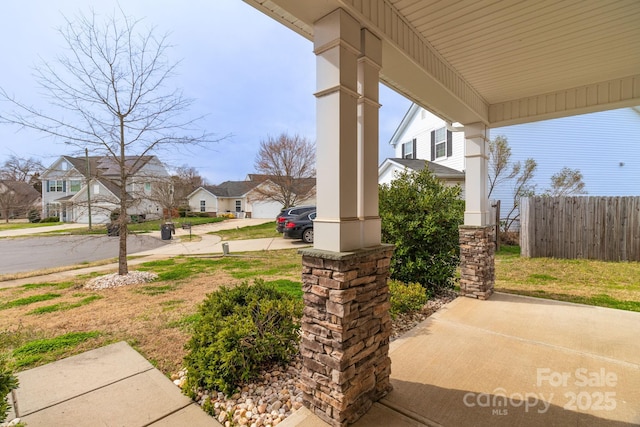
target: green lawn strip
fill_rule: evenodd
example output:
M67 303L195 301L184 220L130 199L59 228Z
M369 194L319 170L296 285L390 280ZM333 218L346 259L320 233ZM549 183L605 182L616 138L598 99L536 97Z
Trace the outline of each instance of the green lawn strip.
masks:
M197 258L178 257L170 259L146 262L138 266L136 270L143 271L151 271L158 274L158 281L173 281L186 279L198 274L214 270L216 266L215 260L203 258Z
M224 240L240 240L264 238L277 237L283 236L275 230L276 226L275 221L258 225L242 227L235 229L223 230L207 233L210 234L214 234L219 236Z
M36 295L9 301L5 303L0 305L0 310L6 309L23 306L43 301L45 301L61 297L61 294L49 293L44 294Z
M519 247L502 246L500 251L496 254L496 290L506 292L584 304L634 311L640 311L640 262L608 262L596 260L582 259L524 258L519 256Z
M49 287L61 290L70 288L76 285L74 282L43 282L45 283L40 283L26 284L21 286L22 289L29 290L47 288Z
M301 286L302 286L300 282L286 279L277 279L279 280L267 281L264 283L266 284L275 286L278 290L289 294L295 297L302 299L303 293Z
M40 307L33 310L27 313L29 315L38 315L60 311L64 311L69 310L86 305L92 302L104 298L99 295L92 295L84 298L77 302L69 303L71 302L63 302L56 304Z
M170 300L162 302L159 304L163 307L163 311L168 311L172 310L176 307L184 303L184 299L179 299L177 300Z
M36 363L55 360L63 353L90 339L97 338L101 333L97 331L90 332L74 332L62 335L54 338L38 339L27 343L13 350L12 354L15 360L15 366L19 369Z
M49 223L10 223L8 224L4 223L0 224L0 231L7 230L21 229L38 228L52 226L61 225L64 223L58 222L51 222Z
M98 225L93 225L91 230L88 228L78 228L63 230L59 230L46 232L46 234L57 234L88 235L93 235L106 234L106 224L100 224ZM134 233L148 233L154 231L159 231L163 220L153 220L136 223L129 223L128 228L129 232ZM172 220L176 225L176 227L181 227L183 223L189 222L193 225L197 225L224 221L224 218L205 218L195 217L193 218L176 218Z
M182 224L189 223L193 226L197 225L221 222L225 220L224 218L200 217L187 217L185 218L181 217L179 218L173 218L172 221L177 227L182 227ZM142 232L159 231L164 221L160 220L154 220L152 221L146 221L138 223L130 223L128 227L129 231L138 233Z

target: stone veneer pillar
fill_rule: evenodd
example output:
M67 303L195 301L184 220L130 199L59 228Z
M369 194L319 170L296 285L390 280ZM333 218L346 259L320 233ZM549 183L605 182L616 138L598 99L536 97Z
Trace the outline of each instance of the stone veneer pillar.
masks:
M461 294L465 296L484 300L489 298L493 292L495 280L495 269L494 265L495 253L495 230L493 226L472 226L464 225L459 227L460 239L460 265L461 271L460 286Z
M345 426L356 421L378 400L391 390L389 379L391 362L388 356L391 327L389 295L387 281L393 246L383 245L375 248L361 249L352 252L340 253L314 249L301 249L303 268L302 274L305 306L302 321L301 353L303 358L300 387L304 394L305 403L309 409L326 422L333 426Z

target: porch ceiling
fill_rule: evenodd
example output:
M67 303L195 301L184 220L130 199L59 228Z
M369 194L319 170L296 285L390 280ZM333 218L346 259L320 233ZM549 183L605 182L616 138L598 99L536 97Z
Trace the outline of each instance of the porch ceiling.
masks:
M640 1L633 0L372 0L244 0L248 3L309 39L313 38L313 23L336 8L342 7L383 40L383 66L381 78L387 84L417 103L449 121L467 123L482 121L493 127L623 107L640 105Z

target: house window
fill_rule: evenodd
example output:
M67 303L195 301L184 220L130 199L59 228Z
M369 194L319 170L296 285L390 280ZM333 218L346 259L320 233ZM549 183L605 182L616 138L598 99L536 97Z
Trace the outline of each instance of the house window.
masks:
M52 180L48 181L48 191L51 192L65 192L66 188L65 181L61 180Z
M446 157L446 128L443 127L435 130L435 137L434 141L435 145L435 157L437 158Z
M93 194L99 194L99 192L100 186L98 184L94 184L93 189Z
M453 140L452 136L452 132L444 127L431 131L431 162L437 159L449 157L453 155L453 148L452 144Z
M200 200L200 212L206 212L206 201L204 200Z
M152 191L151 190L151 183L149 182L145 182L144 187L146 192Z
M407 159L416 159L416 154L417 148L416 143L416 139L414 138L413 140L402 144L402 158Z
M242 208L242 201L240 200L236 200L235 203L235 208L236 212L241 212Z
M404 143L402 147L402 157L406 159L412 159L413 157L413 145L412 140L408 142Z
M80 180L71 180L70 183L70 191L74 193L80 191L82 185L82 181Z

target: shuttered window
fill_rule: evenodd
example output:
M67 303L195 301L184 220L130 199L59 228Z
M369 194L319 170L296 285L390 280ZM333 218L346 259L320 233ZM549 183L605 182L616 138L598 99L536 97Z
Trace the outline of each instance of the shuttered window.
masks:
M447 130L444 126L431 132L431 161L438 159L452 156L452 132Z
M407 159L416 159L417 144L416 139L413 139L413 140L402 144L402 158Z

